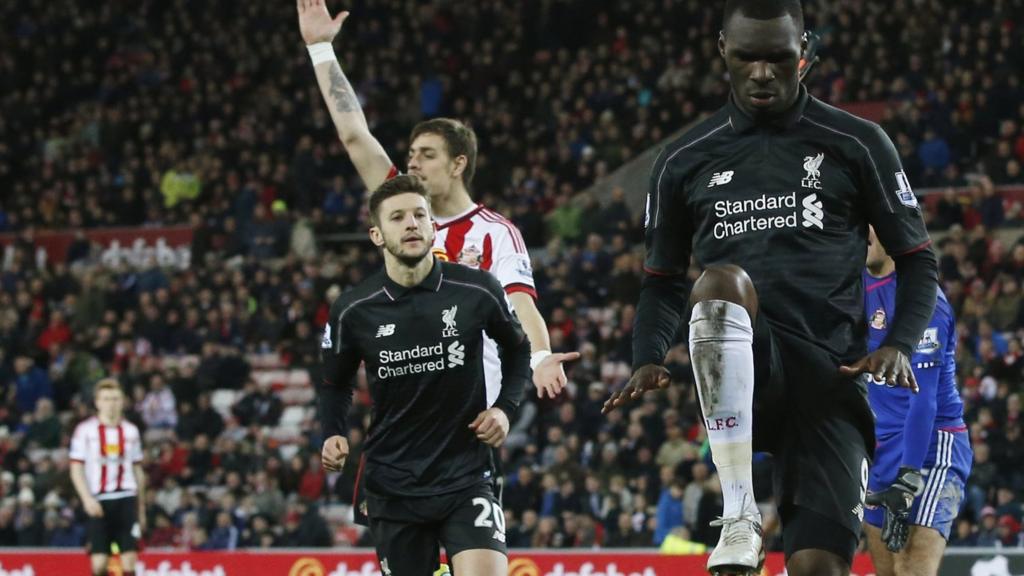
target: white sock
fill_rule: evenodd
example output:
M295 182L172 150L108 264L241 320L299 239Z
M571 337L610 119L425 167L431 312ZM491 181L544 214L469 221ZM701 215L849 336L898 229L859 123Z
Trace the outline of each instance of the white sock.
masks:
M754 374L752 342L753 332L749 315L744 307L734 303L720 300L709 300L696 303L692 310L689 333L690 356L712 455L722 486L724 505L723 517L735 517L745 512L759 516L753 493L752 478L752 425Z

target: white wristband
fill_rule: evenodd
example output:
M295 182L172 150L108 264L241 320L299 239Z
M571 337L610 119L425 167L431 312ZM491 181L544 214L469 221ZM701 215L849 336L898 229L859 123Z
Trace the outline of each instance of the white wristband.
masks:
M337 61L333 46L330 42L320 42L306 46L313 64L315 66L321 63L333 61Z
M551 350L541 350L536 352L532 353L530 363L531 370L535 370L540 363L549 356L551 355Z

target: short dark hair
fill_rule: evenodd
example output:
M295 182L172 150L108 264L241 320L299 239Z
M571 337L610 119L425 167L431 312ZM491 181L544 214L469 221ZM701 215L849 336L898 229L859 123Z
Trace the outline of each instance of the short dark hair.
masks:
M372 225L379 226L380 222L378 211L382 202L387 199L405 193L413 193L428 198L428 193L418 177L410 175L400 175L387 180L371 193L368 204L369 211L369 215Z
M453 158L462 155L467 157L467 164L462 176L465 187L469 189L475 174L475 168L477 156L477 139L474 131L462 122L449 118L435 118L418 123L413 129L410 139L410 145L419 135L428 133L440 136L445 142L449 156Z
M745 17L761 20L770 20L788 15L795 19L799 29L803 30L804 20L800 0L726 0L722 25L723 29L737 10Z

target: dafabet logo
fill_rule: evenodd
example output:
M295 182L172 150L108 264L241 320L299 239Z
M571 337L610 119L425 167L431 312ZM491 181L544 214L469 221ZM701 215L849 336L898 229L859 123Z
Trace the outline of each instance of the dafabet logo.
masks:
M293 565L289 571L288 576L324 576L325 572L323 565L318 559L306 557L298 559Z
M509 572L508 571L509 576L540 576L540 570L536 563L529 559L525 558L517 558L510 561L508 568Z

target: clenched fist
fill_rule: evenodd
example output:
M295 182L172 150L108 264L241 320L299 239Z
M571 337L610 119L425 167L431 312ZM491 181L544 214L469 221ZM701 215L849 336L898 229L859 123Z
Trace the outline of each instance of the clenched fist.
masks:
M507 436L510 426L508 417L501 409L493 407L478 414L474 420L469 426L476 434L477 438L483 442L493 447L499 447L504 441Z
M338 435L334 435L326 439L323 446L321 455L323 468L328 471L335 472L341 470L349 453L349 446L346 438Z

